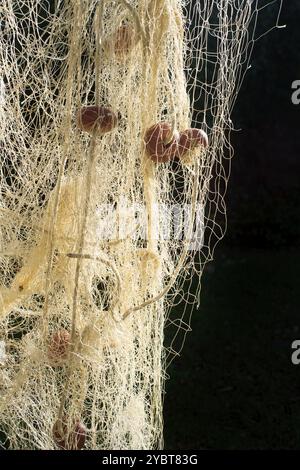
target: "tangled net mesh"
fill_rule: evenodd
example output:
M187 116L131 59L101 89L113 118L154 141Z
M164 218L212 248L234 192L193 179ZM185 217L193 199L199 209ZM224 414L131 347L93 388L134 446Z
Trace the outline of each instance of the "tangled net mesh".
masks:
M167 365L181 350L193 307L199 304L200 279L205 263L212 259L214 247L223 234L226 225L224 200L232 153L229 138L232 127L230 114L254 44L254 28L260 8L258 2L247 0L198 0L191 2L176 0L3 0L0 7L1 23L0 118L1 165L0 238L0 336L2 351L0 359L0 425L10 449L150 449L163 447L162 399ZM177 134L188 129L201 128L208 134L208 144L187 148L183 157L161 162L149 157L144 133L158 123L167 123L167 140L163 141L165 151ZM112 128L99 133L96 126L87 131L80 111L91 106L110 110L114 115Z

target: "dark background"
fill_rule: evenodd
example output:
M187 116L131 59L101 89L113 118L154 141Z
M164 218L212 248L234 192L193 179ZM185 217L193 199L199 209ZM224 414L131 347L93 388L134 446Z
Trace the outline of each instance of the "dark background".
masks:
M300 79L300 2L296 0L284 0L280 24L287 24L286 29L273 30L256 43L251 63L252 67L246 76L233 115L234 127L241 130L231 135L235 152L227 197L228 227L225 237L218 245L213 262L207 265L202 282L201 310L193 312L192 326L193 331L187 337L181 357L175 360L168 371L171 377L166 384L165 417L165 449L300 449L300 368L291 363L291 343L300 337L299 293L300 231L299 191L300 187L300 105L291 104L292 82ZM276 23L276 6L262 15L258 35Z

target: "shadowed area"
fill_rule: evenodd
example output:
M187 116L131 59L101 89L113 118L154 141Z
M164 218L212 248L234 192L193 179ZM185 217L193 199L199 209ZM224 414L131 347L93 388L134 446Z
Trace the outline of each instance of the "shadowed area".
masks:
M165 437L167 449L202 449L288 448L299 449L300 400L298 368L291 363L291 342L300 336L299 309L299 293L297 284L300 249L282 249L277 252L254 249L242 250L221 246L216 254L216 261L208 266L203 278L202 299L200 312L194 312L192 324L193 331L187 338L183 355L173 363L169 371L171 378L167 383L167 398L165 402Z
M166 385L167 393L165 404L165 440L167 449L280 449L300 449L300 368L291 363L291 343L300 337L299 304L300 218L299 204L300 144L299 138L300 106L292 105L292 81L300 80L299 24L300 6L298 2L284 2L280 24L287 24L286 29L271 32L256 44L251 69L247 75L238 100L233 119L236 129L242 129L232 135L235 152L227 197L228 231L215 253L215 261L206 267L203 277L200 311L193 314L192 333L188 335L182 356L174 362L169 370L170 378ZM270 11L266 10L264 26L275 24Z

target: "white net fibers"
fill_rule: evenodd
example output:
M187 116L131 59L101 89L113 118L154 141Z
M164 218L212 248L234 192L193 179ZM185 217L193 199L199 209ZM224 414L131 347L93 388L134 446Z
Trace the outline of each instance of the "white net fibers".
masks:
M0 140L1 144L0 209L0 394L0 426L10 449L149 449L162 447L162 402L166 365L179 351L189 324L190 306L198 303L200 279L205 262L211 259L215 243L223 236L225 212L224 198L231 154L229 135L231 128L230 114L254 41L254 27L259 9L258 2L249 0L198 0L191 2L170 0L2 0L0 8ZM172 329L164 344L165 327Z

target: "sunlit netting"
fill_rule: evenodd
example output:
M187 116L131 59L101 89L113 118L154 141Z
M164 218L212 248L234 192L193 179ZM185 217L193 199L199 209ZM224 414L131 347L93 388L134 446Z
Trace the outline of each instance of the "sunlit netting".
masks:
M1 20L0 52L1 56L0 85L1 190L0 211L1 242L0 371L0 423L6 446L15 449L149 449L162 447L162 398L167 364L180 352L193 306L198 304L201 274L225 228L225 194L231 154L229 135L231 128L230 113L251 53L259 4L250 0L198 0L191 2L176 0L2 0L0 8Z

